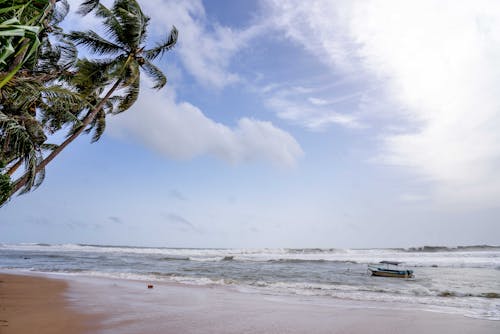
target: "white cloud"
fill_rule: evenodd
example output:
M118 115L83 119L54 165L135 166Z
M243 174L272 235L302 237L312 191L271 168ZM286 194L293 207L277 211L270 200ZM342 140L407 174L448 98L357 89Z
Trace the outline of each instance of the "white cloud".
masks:
M349 10L351 1L293 1L269 0L264 2L264 11L269 14L268 19L277 28L284 32L288 38L299 43L306 49L317 56L321 60L331 66L342 70L351 65L353 55L350 47L353 43L352 39L348 36L342 33L348 23L350 16Z
M362 126L354 115L337 112L334 105L339 101L344 100L341 98L337 98L330 101L310 96L315 93L314 89L302 87L276 88L268 86L263 91L265 104L276 113L276 115L282 119L298 124L310 130L317 131L325 129L329 125L334 124L350 128L358 128Z
M327 100L322 99L313 97L309 97L308 100L311 104L318 106L322 106L327 105L329 104Z
M406 122L402 132L382 134L382 161L408 167L433 182L437 198L447 201L467 201L486 204L496 203L500 195L500 116L500 100L497 95L500 84L500 14L497 1L322 1L306 2L268 0L271 19L292 40L298 43L336 70L353 71L364 71L369 81L385 94L379 100L388 101L385 107L398 119L402 117Z
M142 4L144 12L151 17L151 28L157 35L162 35L174 25L179 29L179 38L176 50L181 61L189 73L204 85L218 89L237 82L242 78L229 70L231 58L265 28L263 26L255 25L243 30L237 30L217 24L213 24L207 19L203 5L201 1L148 0Z
M212 155L232 163L237 163L249 161L267 161L277 165L292 166L303 154L301 147L291 135L268 122L245 118L240 119L235 127L231 128L206 117L200 109L187 102L178 102L172 89L165 89L159 92L146 89L141 92L138 102L127 112L113 117L109 127L109 133L113 136L124 138L134 138L145 145L170 158L181 159L188 159L202 155Z

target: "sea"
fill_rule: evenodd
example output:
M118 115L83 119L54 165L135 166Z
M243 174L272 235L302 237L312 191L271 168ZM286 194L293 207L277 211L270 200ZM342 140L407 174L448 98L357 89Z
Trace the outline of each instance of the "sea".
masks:
M207 249L115 246L80 244L0 244L0 270L4 272L31 272L83 277L99 277L123 280L138 280L150 282L169 282L190 285L219 286L229 287L245 293L256 293L268 295L296 295L308 298L345 300L403 305L416 309L463 315L469 317L500 321L500 246L419 247L403 249L338 249L334 248L294 249ZM406 268L413 270L416 277L411 279L389 278L371 276L367 269L369 264L375 264L384 260L404 262Z

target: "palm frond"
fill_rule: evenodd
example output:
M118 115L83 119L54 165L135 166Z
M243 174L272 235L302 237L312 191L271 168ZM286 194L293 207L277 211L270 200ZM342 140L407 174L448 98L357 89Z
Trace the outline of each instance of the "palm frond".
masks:
M77 12L78 13L84 16L91 12L93 10L99 5L100 1L98 0L85 0L80 6Z
M170 33L162 43L158 43L157 46L152 49L144 51L143 52L144 57L149 60L153 60L155 59L159 56L163 56L164 53L168 51L174 47L177 41L178 37L178 31L177 29L174 25Z
M31 139L24 126L14 117L10 117L6 114L0 111L0 148L1 146L0 155L0 160L9 162L13 158L25 156L31 151L32 143Z
M0 160L11 161L17 159L21 159L25 166L25 174L27 178L26 186L24 186L23 192L27 192L34 186L36 177L36 167L42 156L37 144L33 140L33 122L25 126L17 119L0 112Z
M51 86L46 88L43 93L44 96L43 105L40 109L40 122L51 134L61 129L68 124L80 124L80 121L78 117L79 112L85 108L87 103L81 95L77 93L60 86Z
M19 111L25 109L35 101L41 98L40 91L41 87L40 83L34 82L31 78L15 77L4 86L0 91L0 99L2 103L3 110L15 110Z
M19 194L21 195L26 193L36 188L41 185L41 184L45 178L45 169L42 169L37 173L36 169L39 164L43 161L43 157L40 152L36 152L27 159L25 161L25 171L26 169L25 175L27 176L28 180L24 187L21 190Z
M57 47L59 47L61 51L61 55L59 61L60 66L65 70L69 70L71 67L75 65L78 59L78 51L75 45L69 41L64 39L63 41L62 39L62 44Z
M105 32L108 37L115 40L116 43L123 47L127 45L128 41L124 38L123 33L123 28L113 12L103 5L99 4L96 11L96 16L103 19L103 24L105 28Z
M147 75L153 79L154 83L153 89L159 89L163 88L166 84L167 83L167 79L163 72L157 67L147 60L144 60L144 62L141 66L141 68L145 71Z
M62 22L69 12L70 8L69 3L65 0L60 0L55 3L55 7L53 10L51 17L51 26L54 26Z
M96 116L92 123L93 123L94 133L91 142L93 143L99 140L104 132L106 125L106 114L102 109Z
M126 87L131 84L133 84L140 75L140 69L139 65L137 61L133 61L129 62L126 62L121 65L116 69L120 72L117 73L119 77L121 77L122 81L121 83L121 87Z
M28 189L30 190L33 190L39 187L43 182L46 176L46 172L45 168L43 168L37 171L35 170L36 173L33 184L32 189ZM43 160L43 155L42 157L41 153L37 160L37 164L35 167L39 165Z
M16 17L0 22L0 71L9 72L0 79L0 88L6 85L16 74L23 66L32 68L37 58L37 52L41 43L39 36L42 27L37 25L23 24Z
M56 148L60 146L56 144L47 143L45 143L41 145L41 149L44 151L52 151L56 149Z
M113 55L122 52L123 50L121 47L99 36L95 31L89 30L85 32L72 32L68 35L68 39L74 42L78 45L82 45L90 49L89 50L98 55Z
M140 76L137 76L135 81L128 85L127 88L125 95L119 100L119 103L115 112L113 113L117 114L125 111L129 109L136 101L139 95L140 87Z
M131 50L137 50L146 37L146 31L149 19L142 11L138 3L134 0L116 0L112 8L113 13L122 27L123 37Z
M81 59L77 62L76 67L77 71L72 77L68 78L69 82L83 95L90 95L99 88L101 89L109 83L110 79L110 72L114 66L116 61L121 61L121 57L116 58L118 59L96 60Z
M0 173L0 207L1 207L7 203L10 197L12 190L12 183L9 175Z

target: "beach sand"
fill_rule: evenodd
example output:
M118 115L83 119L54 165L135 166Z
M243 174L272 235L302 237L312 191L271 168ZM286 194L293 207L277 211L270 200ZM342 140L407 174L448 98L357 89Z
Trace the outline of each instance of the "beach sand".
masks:
M154 289L147 289L148 282L78 277L50 280L45 278L5 275L0 275L1 319L0 333L43 333L156 334L213 333L217 334L234 333L264 333L269 334L288 333L293 334L298 333L444 333L500 333L500 322L468 318L460 315L430 312L380 303L353 302L328 298L265 295L254 293L245 293L222 287L190 286L165 283L154 283Z
M0 274L0 334L66 334L70 333L77 334L89 332L95 329L98 317L79 313L70 306L64 295L68 285L66 281L49 279L40 277Z

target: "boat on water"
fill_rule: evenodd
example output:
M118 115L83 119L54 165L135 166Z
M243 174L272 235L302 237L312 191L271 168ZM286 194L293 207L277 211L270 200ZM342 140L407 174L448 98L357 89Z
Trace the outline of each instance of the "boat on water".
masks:
M369 265L367 269L371 272L372 276L390 277L401 278L412 278L414 277L412 269L410 270L398 267L403 262L389 261L382 261L377 265Z

